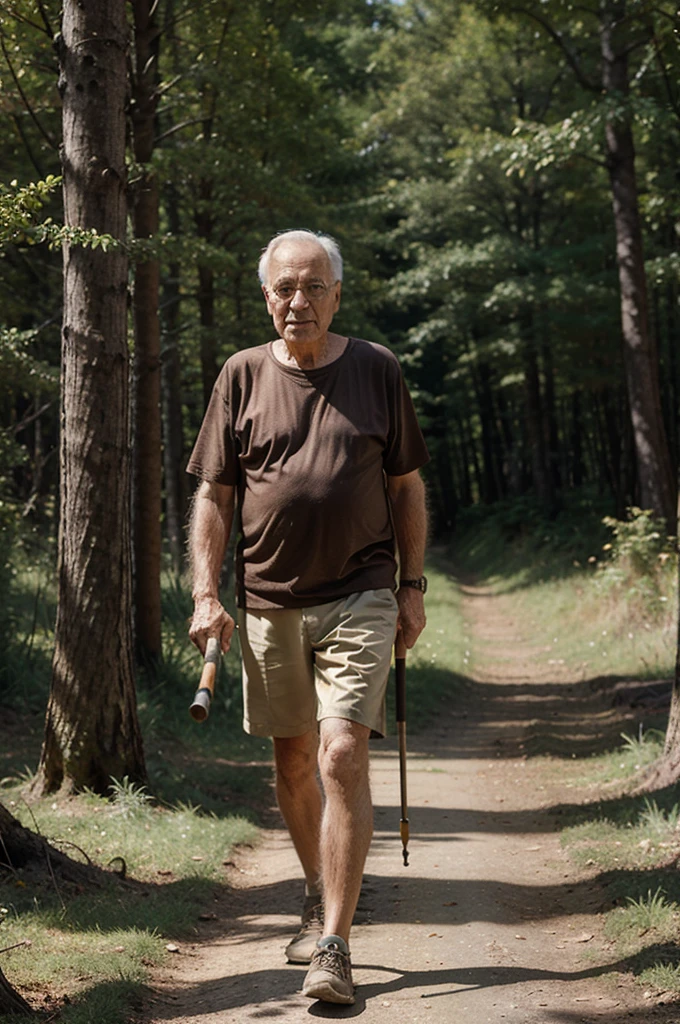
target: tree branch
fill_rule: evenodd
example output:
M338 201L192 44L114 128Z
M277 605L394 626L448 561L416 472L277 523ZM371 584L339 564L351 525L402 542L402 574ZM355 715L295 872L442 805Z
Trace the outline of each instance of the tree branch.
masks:
M15 435L19 433L37 419L55 403L51 401L44 404L37 410L33 413L25 417L17 424L12 427L12 431Z
M58 151L58 146L48 133L42 126L29 102L27 97L24 92L11 62L5 43L4 37L0 36L0 44L4 57L13 80L26 109L42 136L55 151Z
M51 24L44 6L43 0L37 0L38 9L39 11L47 32L51 39L54 39L55 34L52 28Z
M580 86L590 91L600 91L601 86L596 82L589 79L583 71L577 57L570 48L560 32L545 18L528 8L514 5L509 9L517 13L523 14L537 22L560 48L575 74Z
M33 150L27 138L18 116L13 113L12 120L19 135L30 160L36 171L40 180L44 179L45 175L44 171L34 155Z
M164 140L178 131L195 124L199 124L203 123L204 117L195 117L197 118L192 118L173 126L155 138L154 142L157 146Z
M32 21L32 20L21 14L15 9L9 9L7 13L18 22L29 26L39 32L47 34L46 28Z
M653 31L652 36L652 42L656 59L666 90L668 101L676 115L680 120L680 103L677 97L673 95L671 82L662 54L657 35Z

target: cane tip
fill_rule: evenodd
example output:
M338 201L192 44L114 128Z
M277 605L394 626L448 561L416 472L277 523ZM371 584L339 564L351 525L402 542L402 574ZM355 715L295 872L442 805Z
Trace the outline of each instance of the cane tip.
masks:
M404 866L408 866L409 860L409 856L408 852L405 848L403 851L403 862Z

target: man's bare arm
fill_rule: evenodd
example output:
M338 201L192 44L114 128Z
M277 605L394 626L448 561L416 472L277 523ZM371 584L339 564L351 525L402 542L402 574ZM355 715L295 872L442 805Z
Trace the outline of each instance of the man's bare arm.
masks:
M387 476L387 486L391 503L402 579L415 579L423 574L428 521L424 485L419 470L400 476ZM399 608L399 624L406 647L412 647L425 626L424 596L420 590L405 587L398 590L397 597Z
M203 654L208 638L212 636L220 639L222 651L226 652L229 648L234 628L234 621L221 605L219 598L219 581L224 556L232 525L235 501L235 487L203 481L199 486L193 503L189 535L189 551L192 581L192 594L194 601L194 612L189 631L190 637Z

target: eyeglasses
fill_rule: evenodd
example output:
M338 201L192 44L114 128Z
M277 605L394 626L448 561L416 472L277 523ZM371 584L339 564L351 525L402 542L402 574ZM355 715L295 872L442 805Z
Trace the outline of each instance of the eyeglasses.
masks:
M330 292L332 286L326 284L322 282L312 282L312 283L301 285L296 285L285 283L278 285L271 289L271 294L278 301L282 303L288 302L292 300L299 290L302 292L308 302L311 302L323 300Z

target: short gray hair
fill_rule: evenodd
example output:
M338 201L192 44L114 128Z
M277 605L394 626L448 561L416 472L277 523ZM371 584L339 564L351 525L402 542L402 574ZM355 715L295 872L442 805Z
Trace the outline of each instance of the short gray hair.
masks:
M274 251L284 242L315 242L323 248L328 256L335 281L342 281L343 273L343 261L338 243L330 236L306 230L286 230L274 236L263 251L258 264L258 274L261 284L266 284L268 277L269 260Z

